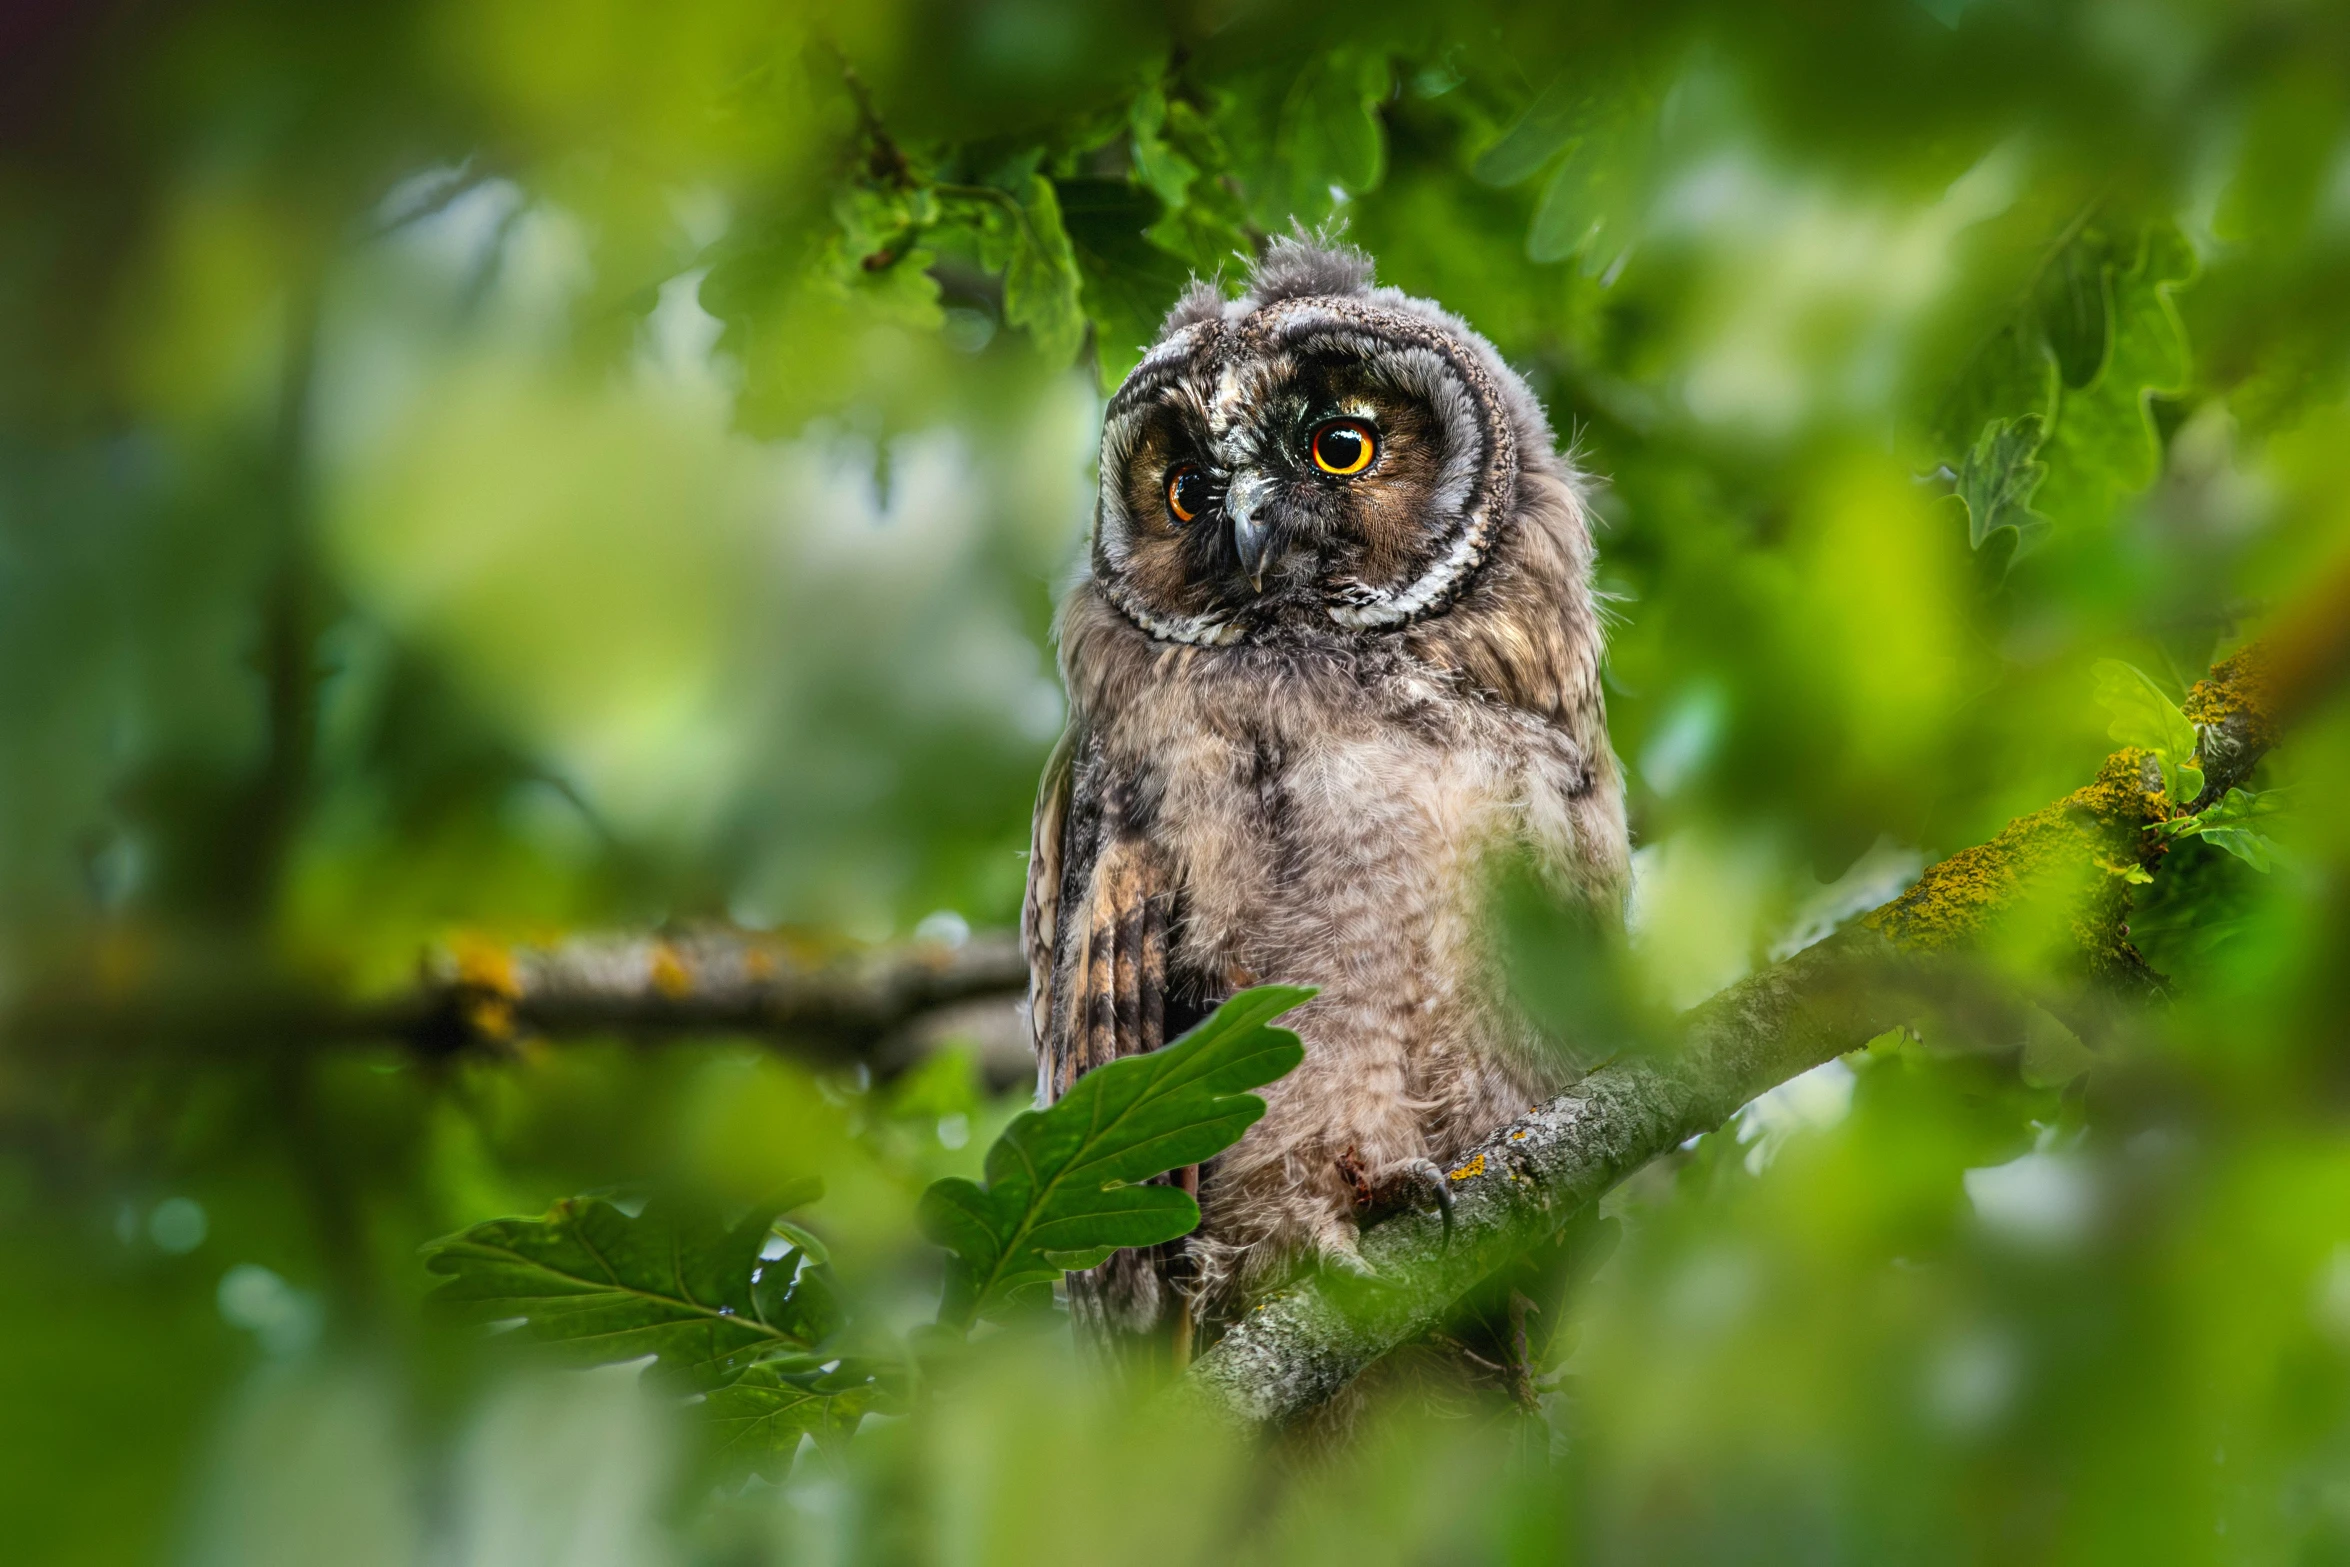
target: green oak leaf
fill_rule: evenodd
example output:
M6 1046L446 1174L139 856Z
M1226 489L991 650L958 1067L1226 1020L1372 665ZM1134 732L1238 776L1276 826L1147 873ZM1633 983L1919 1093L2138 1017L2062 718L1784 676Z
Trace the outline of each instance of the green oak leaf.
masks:
M2251 792L2236 787L2199 814L2163 823L2163 831L2174 837L2199 836L2264 873L2273 870L2283 854L2275 842L2246 824L2283 810L2287 790Z
M2289 802L2291 790L2273 789L2255 792L2231 787L2224 796L2194 819L2200 827L2238 825L2282 812Z
M1561 80L1543 90L1489 148L1479 155L1472 166L1472 176L1484 184L1507 187L1529 178L1574 140L1585 125L1588 94L1585 84Z
M1264 1102L1245 1091L1276 1080L1296 1066L1304 1054L1295 1033L1268 1024L1315 994L1311 989L1274 985L1241 991L1184 1037L1160 1050L1107 1063L1083 1075L1055 1105L1017 1117L988 1152L984 1186L959 1177L937 1181L924 1194L919 1213L924 1233L952 1253L939 1321L961 1329L984 1317L1001 1317L1063 1272L1096 1266L1119 1248L1157 1244L1191 1232L1201 1217L1195 1200L1176 1186L1146 1184L1156 1175L1210 1158L1233 1143L1264 1114Z
M2202 829L2198 836L2242 860L2264 874L2273 870L2281 857L2281 852L2275 842L2264 835L2244 827L2219 826Z
M1161 218L1162 202L1149 188L1122 180L1085 178L1058 181L1055 190L1083 284L1082 299L1086 314L1094 325L1096 355L1105 388L1114 388L1140 357L1189 276L1182 264L1151 241L1146 231Z
M2105 363L2112 325L2111 248L2102 235L2090 229L2077 235L2051 258L2035 286L2033 304L2041 327L2067 389L2089 386Z
M779 1479L788 1471L805 1434L826 1443L849 1434L866 1412L896 1408L901 1391L895 1369L885 1363L838 1356L827 1347L847 1326L821 1242L779 1214L820 1196L822 1183L808 1179L729 1225L702 1211L655 1201L636 1217L594 1196L566 1199L539 1220L493 1220L427 1247L427 1267L448 1277L430 1298L438 1307L478 1321L520 1320L525 1333L578 1365L610 1364L652 1356L667 1378L704 1396L698 1401L723 1463Z
M848 1358L821 1364L779 1358L756 1363L730 1382L709 1392L703 1408L719 1462L779 1481L787 1476L803 1435L812 1436L820 1446L834 1446L854 1432L865 1414L891 1412L902 1400L897 1367L885 1362Z
M1221 177L1231 170L1232 160L1215 124L1188 100L1172 99L1165 101L1162 134L1166 147L1177 157L1200 172L1148 233L1149 240L1204 278L1244 263L1252 248L1246 228L1246 210L1233 182ZM1142 166L1139 152L1137 174L1165 199L1159 176Z
M1325 54L1302 71L1283 106L1275 143L1283 161L1305 178L1359 193L1374 188L1382 178L1385 162L1385 133L1377 112L1391 88L1390 68L1383 52L1342 47Z
M923 192L881 192L855 186L836 195L831 208L838 228L827 247L819 277L837 296L860 302L884 317L921 330L935 330L944 320L939 287L928 271L936 255L918 241L936 215L935 206Z
M2177 231L2164 227L2147 233L2131 266L2112 280L2110 336L2101 370L2083 388L2062 392L2057 415L2039 454L2049 471L2035 504L2061 526L2100 526L2110 519L2122 500L2150 486L2161 470L2162 448L2150 405L2153 397L2183 391L2189 375L2189 347L2172 295L2197 270L2193 254Z
M1250 222L1266 233L1284 231L1294 221L1310 228L1325 221L1342 195L1359 194L1378 186L1385 172L1386 132L1378 113L1393 80L1383 51L1343 45L1313 58L1292 77L1260 72L1234 83L1219 96L1220 140L1245 162L1239 170Z
M1075 355L1084 335L1085 317L1080 301L1081 279L1052 181L1039 174L1030 174L1017 197L1018 217L1015 240L1004 268L1004 316L1007 323L1028 330L1042 355L1056 363L1064 363Z
M1636 221L1635 202L1647 176L1650 149L1647 140L1654 123L1654 105L1635 82L1626 79L1589 93L1580 106L1575 134L1541 194L1528 231L1526 252L1530 260L1546 263L1581 256L1586 273L1600 272L1627 248Z
M1955 490L1968 512L1970 547L1980 550L2000 528L2014 529L2018 539L2011 560L2024 554L2045 536L2049 523L2031 508L2031 497L2047 471L2035 456L2042 437L2042 419L2037 413L2014 419L1995 419L1986 424L1960 469Z
M1951 456L1957 468L1990 423L2002 419L2039 418L2043 435L2056 409L2061 378L2055 358L2035 321L2011 318L1990 334L1972 356L1936 414L1933 429L1938 451Z
M1162 89L1154 86L1139 94L1130 109L1128 123L1131 151L1137 177L1169 208L1182 206L1201 171L1198 163L1187 157L1168 136L1169 105Z
M1613 165L1612 148L1594 138L1578 139L1544 188L1529 228L1526 248L1529 259L1543 263L1560 261L1581 253L1597 237L1604 223L1604 185Z
M483 1223L426 1247L426 1267L447 1279L429 1297L435 1306L477 1321L521 1320L526 1333L578 1365L607 1364L653 1355L662 1369L701 1389L720 1386L763 1357L811 1354L838 1324L839 1312L818 1263L801 1263L802 1245L763 1266L761 1256L779 1214L820 1196L821 1183L809 1179L730 1224L656 1200L634 1217L599 1197L565 1198L540 1219L508 1218Z

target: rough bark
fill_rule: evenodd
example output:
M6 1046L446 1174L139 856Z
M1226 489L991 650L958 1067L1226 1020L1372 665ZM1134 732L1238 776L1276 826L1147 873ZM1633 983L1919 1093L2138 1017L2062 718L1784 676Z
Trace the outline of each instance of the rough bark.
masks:
M1384 1353L1435 1326L1453 1302L1537 1236L1549 1232L1650 1160L1715 1127L1759 1094L1900 1024L1928 999L1930 975L1916 958L1873 930L1855 926L1723 992L1690 1014L1669 1048L1601 1067L1575 1088L1494 1134L1449 1172L1455 1212L1450 1240L1434 1210L1402 1213L1366 1231L1361 1254L1381 1278L1368 1281L1328 1279L1283 1290L1259 1304L1194 1364L1187 1379L1194 1397L1220 1417L1240 1425L1283 1425L1318 1406Z

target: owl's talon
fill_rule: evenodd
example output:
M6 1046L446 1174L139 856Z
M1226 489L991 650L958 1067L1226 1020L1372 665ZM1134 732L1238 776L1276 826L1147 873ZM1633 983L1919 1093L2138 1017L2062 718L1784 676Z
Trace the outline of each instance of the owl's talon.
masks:
M1450 1182L1444 1171L1432 1161L1423 1158L1410 1161L1403 1169L1429 1185L1439 1210L1442 1224L1442 1248L1448 1250L1453 1237L1454 1225L1454 1200L1449 1188Z

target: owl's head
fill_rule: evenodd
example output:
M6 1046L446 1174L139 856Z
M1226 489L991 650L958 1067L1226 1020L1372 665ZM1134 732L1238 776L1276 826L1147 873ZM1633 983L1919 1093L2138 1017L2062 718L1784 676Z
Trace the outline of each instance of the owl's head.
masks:
M1203 645L1374 632L1443 615L1473 584L1509 528L1529 475L1566 476L1538 402L1483 338L1438 305L1372 285L1370 261L1359 252L1296 238L1276 241L1253 270L1243 297L1228 302L1212 285L1195 284L1170 314L1157 341L1111 400L1105 421L1091 573L1110 603L1154 637Z

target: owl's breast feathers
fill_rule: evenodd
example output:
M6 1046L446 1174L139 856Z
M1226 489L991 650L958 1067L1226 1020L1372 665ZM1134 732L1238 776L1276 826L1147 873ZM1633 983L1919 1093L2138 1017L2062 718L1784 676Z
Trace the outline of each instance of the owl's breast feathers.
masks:
M1476 861L1499 841L1529 850L1558 884L1597 905L1613 906L1626 875L1621 790L1606 736L1596 662L1601 634L1585 588L1584 533L1567 486L1542 476L1543 504L1521 511L1509 549L1450 613L1394 634L1215 648L1153 640L1086 584L1063 609L1063 663L1075 710L1038 804L1025 918L1041 1090L1050 1098L1099 1061L1155 1047L1207 1004L1245 984L1276 979L1321 985L1338 1002L1348 988L1381 987L1418 1005L1459 992L1472 976L1397 969L1468 964Z
M1570 552L1531 547L1436 624L1379 637L1335 637L1328 643L1205 648L1153 640L1085 586L1065 606L1061 638L1074 714L1038 805L1026 914L1041 1095L1050 1100L1094 1064L1156 1047L1237 988L1271 980L1317 985L1322 995L1290 1019L1307 1043L1307 1063L1268 1096L1274 1110L1218 1167L1192 1254L1126 1255L1072 1287L1078 1310L1131 1330L1166 1321L1176 1294L1205 1288L1218 1311L1277 1258L1320 1243L1284 1229L1307 1204L1275 1194L1327 1182L1338 1152L1353 1147L1373 1166L1463 1147L1564 1082L1503 999L1481 924L1482 869L1496 848L1527 853L1555 887L1611 914L1619 907L1626 871L1621 786L1605 734L1595 662L1598 628L1566 618L1548 571L1576 567Z

